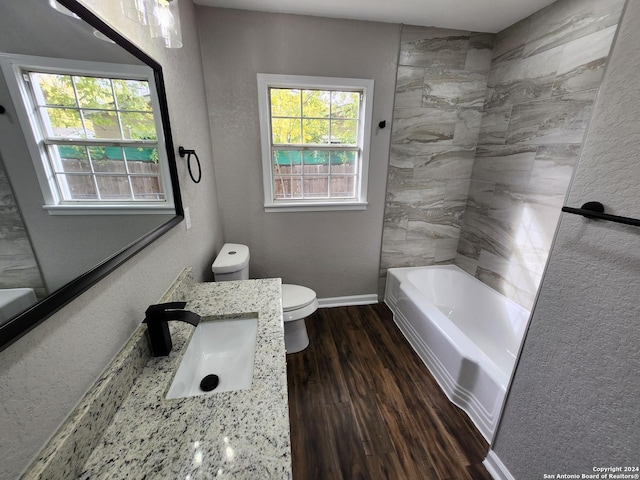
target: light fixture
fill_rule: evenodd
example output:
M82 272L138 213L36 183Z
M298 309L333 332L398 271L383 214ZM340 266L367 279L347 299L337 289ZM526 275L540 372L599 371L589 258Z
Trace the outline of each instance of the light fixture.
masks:
M162 40L167 48L182 48L181 26L178 8L178 0L155 0L155 5L152 14L154 21L150 26L150 29L152 38L158 38Z
M160 39L166 48L182 48L181 27L178 6L178 0L120 0L122 13L128 18L135 21L140 24L149 28L151 37Z

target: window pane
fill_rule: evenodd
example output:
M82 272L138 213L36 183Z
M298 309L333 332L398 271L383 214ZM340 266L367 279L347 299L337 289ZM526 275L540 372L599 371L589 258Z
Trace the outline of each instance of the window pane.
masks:
M325 151L313 150L315 151L304 151L304 174L329 174L329 163L330 153Z
M104 200L110 200L131 199L131 194L128 180L126 176L98 176L97 174L96 179L101 198Z
M332 143L338 143L350 145L355 145L357 142L357 120L331 120L332 138Z
M47 135L55 137L86 138L79 111L74 109L60 108L45 108L40 110Z
M151 140L157 140L155 124L153 114L149 113L130 113L122 112L120 115L124 137L126 139Z
M30 77L34 83L38 105L61 106L73 107L77 106L72 84L71 77L67 75L62 75L42 73L31 73Z
M280 175L301 174L302 172L302 152L298 151L282 150L274 150L274 169L276 174Z
M145 176L136 176L131 178L134 195L136 199L151 200L164 200L165 196L163 190L159 177Z
M301 117L301 91L296 89L282 89L272 88L270 90L271 112L272 117Z
M86 108L115 109L115 104L110 79L91 77L74 76L73 79L75 83L76 90L80 107Z
M285 177L275 176L275 199L285 199L302 198L302 177Z
M319 176L317 177L314 176L310 177L305 177L304 182L304 198L328 198L329 196L328 185L329 187L329 180L328 176Z
M344 92L334 91L332 94L332 118L345 118L358 119L360 92Z
M87 175L69 175L59 174L56 177L63 199L64 200L95 200L97 197L94 184L91 176Z
M129 172L132 173L151 173L158 174L160 173L158 152L156 148L129 147L123 149L128 164Z
M272 122L273 144L301 144L301 121L298 119L273 119Z
M90 172L91 170L86 149L86 147L82 146L53 145L49 147L49 152L53 159L60 159L61 171L66 172ZM53 168L56 170L60 170L60 168Z
M309 119L303 119L303 144L325 144L329 142L329 120L315 119L307 120Z
M93 166L95 172L112 173L126 173L126 168L124 162L124 156L120 147L96 147L98 146L88 148Z
M331 152L331 174L356 174L356 162L357 156L355 151L344 151L340 152Z
M302 94L302 117L323 118L328 118L330 113L330 109L331 93L327 91L311 90L304 90Z
M84 120L88 138L122 138L116 112L96 110L83 110Z
M331 197L351 198L355 197L355 176L331 176Z
M148 82L144 81L130 80L114 79L113 84L117 99L118 109L123 110L152 111L150 95L150 90Z

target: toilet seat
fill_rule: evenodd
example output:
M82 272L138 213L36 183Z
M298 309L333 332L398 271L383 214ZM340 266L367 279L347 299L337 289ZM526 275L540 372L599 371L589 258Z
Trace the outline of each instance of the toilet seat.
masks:
M285 322L288 322L305 318L306 317L317 310L318 304L315 292L311 289L303 286L288 284L282 284L282 295L283 317Z

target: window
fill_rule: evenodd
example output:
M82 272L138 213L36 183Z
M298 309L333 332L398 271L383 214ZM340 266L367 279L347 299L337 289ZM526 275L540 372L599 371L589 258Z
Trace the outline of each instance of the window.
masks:
M2 67L24 130L39 181L45 201L44 208L52 214L173 213L174 208L160 115L152 70L146 67L60 60L12 55L2 55Z
M373 80L258 74L259 104L265 203L265 211L284 211L355 209L365 209L367 202L366 194L373 91Z

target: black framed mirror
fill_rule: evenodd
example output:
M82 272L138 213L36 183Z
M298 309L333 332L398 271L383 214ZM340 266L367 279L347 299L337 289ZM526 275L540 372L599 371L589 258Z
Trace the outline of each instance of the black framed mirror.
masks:
M49 0L23 0L7 5L0 20L0 54L36 56L64 60L130 64L150 69L150 77L155 86L154 115L160 114L161 124L157 144L161 164L170 178L166 194L173 199L171 212L97 215L88 214L52 215L43 208L42 194L33 175L27 144L17 133L20 124L16 107L11 99L5 76L0 73L0 103L4 110L0 115L0 199L0 289L20 288L25 281L37 294L36 303L8 318L0 319L0 351L19 338L183 220L183 212L162 69L161 65L75 0L57 0L72 16L55 11ZM28 249L32 259L23 265L16 265ZM33 283L35 277L40 277L41 284Z

